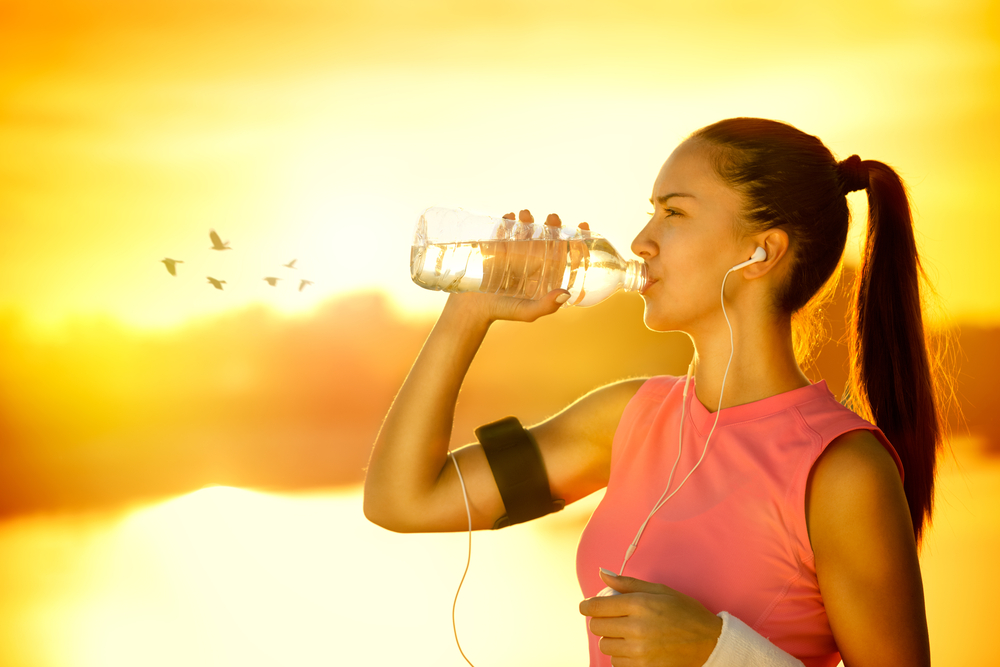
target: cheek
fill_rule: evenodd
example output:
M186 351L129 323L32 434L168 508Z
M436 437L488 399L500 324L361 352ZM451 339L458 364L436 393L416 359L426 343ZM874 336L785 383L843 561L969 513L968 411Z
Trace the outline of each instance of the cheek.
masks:
M676 299L687 301L693 298L703 291L708 281L708 272L705 263L704 258L687 253L678 253L665 266L663 272L664 291L669 293Z
M675 257L668 263L664 263L660 283L650 292L643 296L645 303L644 322L648 328L657 331L665 331L683 327L709 314L719 307L719 297L724 271L719 272L715 266L718 260L717 254L710 258L696 257L686 254Z
M726 248L717 237L706 232L689 229L680 229L662 240L659 247L664 273L676 276L706 275L712 272Z
M726 272L730 265L725 264L725 258L735 254L727 244L706 241L700 243L692 244L682 253L677 253L666 263L664 272L676 293L698 301L702 301L711 297L717 302Z

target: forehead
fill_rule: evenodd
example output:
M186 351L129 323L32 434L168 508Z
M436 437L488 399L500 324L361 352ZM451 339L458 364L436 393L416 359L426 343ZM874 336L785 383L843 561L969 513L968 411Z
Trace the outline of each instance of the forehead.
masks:
M671 154L661 168L654 183L652 195L653 201L674 193L682 193L691 195L702 205L721 198L738 206L739 200L737 193L720 179L716 173L709 158L709 151L703 143L689 140L679 145ZM684 198L686 203L692 200Z

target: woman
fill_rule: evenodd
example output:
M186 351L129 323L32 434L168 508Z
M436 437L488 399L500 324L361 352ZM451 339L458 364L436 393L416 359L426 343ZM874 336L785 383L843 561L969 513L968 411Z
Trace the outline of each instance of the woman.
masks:
M919 281L921 275L905 188L894 171L880 162L851 158L838 163L818 139L778 122L737 117L698 130L670 155L653 184L651 217L631 246L648 267L644 322L655 331L685 331L697 349L687 378L662 377L621 382L596 389L555 416L528 429L540 452L552 497L570 503L606 486L608 490L581 538L577 567L589 622L591 665L805 664L814 665L929 665L929 648L916 544L930 513L936 452L942 437L922 323ZM531 321L555 311L568 295L556 289L537 302L472 293L452 294L389 412L372 453L365 489L365 515L395 531L459 531L468 526L458 474L448 457L451 426L461 381L493 320ZM850 219L845 194L866 188L869 199L868 231L852 318L849 397L866 422L832 398L824 383L811 384L796 362L791 316L806 312L839 268ZM468 490L473 527L492 528L507 511L484 448L475 443L453 453Z

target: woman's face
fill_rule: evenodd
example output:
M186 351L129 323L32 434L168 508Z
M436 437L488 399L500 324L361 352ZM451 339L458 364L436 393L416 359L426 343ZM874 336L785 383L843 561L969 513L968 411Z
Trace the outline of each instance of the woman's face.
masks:
M754 249L754 242L747 238L736 240L736 225L741 205L741 197L716 175L704 146L696 141L686 141L676 148L661 168L653 187L651 201L653 208L652 217L633 242L630 249L647 263L649 281L642 295L645 302L644 321L649 328L659 331L682 330L689 332L707 318L721 315L720 292L724 276L729 268L749 258Z

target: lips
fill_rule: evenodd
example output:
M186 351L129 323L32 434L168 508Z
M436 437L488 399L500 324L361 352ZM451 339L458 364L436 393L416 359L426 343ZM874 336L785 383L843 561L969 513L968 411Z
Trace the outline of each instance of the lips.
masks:
M640 295L644 295L652 286L659 282L659 279L651 278L647 277L646 283L645 284L640 292Z

